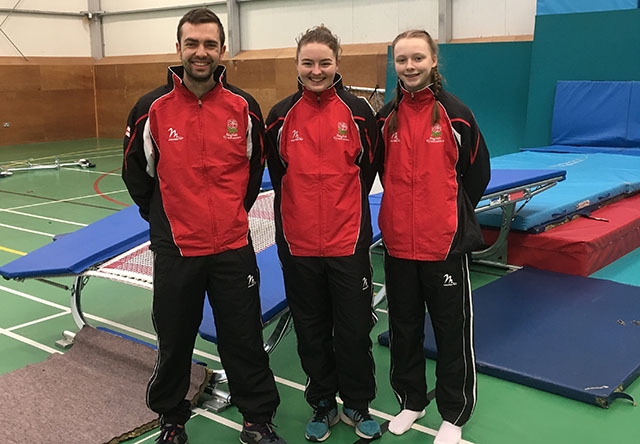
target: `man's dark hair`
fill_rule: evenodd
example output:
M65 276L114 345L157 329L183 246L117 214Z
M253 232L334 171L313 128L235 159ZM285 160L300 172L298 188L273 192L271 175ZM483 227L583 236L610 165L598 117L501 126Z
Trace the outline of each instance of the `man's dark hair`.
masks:
M218 16L210 10L206 8L197 8L189 11L181 18L177 28L177 40L180 44L182 33L182 27L184 23L196 24L207 23L214 23L218 25L219 29L220 47L224 46L225 42L225 34L223 25Z

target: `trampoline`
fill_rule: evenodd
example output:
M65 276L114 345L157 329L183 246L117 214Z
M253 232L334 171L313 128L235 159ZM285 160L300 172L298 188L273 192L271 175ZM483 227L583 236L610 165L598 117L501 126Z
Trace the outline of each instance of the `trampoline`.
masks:
M536 168L563 169L567 171L567 179L555 189L537 199L514 218L512 229L535 233L543 231L553 224L567 220L577 214L586 214L620 196L630 195L640 191L640 81L558 81L556 89L552 122L551 146L525 148L519 152L491 158L492 168ZM482 225L499 228L502 216L496 211L488 211L478 217Z
M71 311L75 322L79 328L87 324L82 309L81 300L82 292L91 277L99 277L152 290L152 257L149 247L148 223L140 218L137 207L132 206L69 234L59 236L57 240L40 248L1 267L0 273L4 278L22 280L27 278L42 279L64 276L73 276L75 280L71 289ZM285 296L282 275L275 245L275 227L273 221L273 191L268 191L260 194L249 214L249 221L261 274L260 291L263 321L265 326L271 323L276 324L264 346L267 351L272 351L288 330L290 319ZM534 196L554 186L566 176L563 170L526 170L504 171L494 170L492 179L482 204L477 211L498 208L504 213L503 229L508 231L517 204L524 205ZM202 323L199 330L200 336L208 341L217 343L217 335L214 318L209 305L205 304ZM380 234L377 222L382 193L369 196L375 241L380 242ZM228 404L228 395L213 388L210 392L220 394L208 405L213 405L216 411ZM214 385L225 380L223 371L211 379ZM384 289L378 292L374 305L384 297ZM500 242L506 242L506 236Z
M71 309L79 329L86 324L81 307L81 296L82 290L91 276L104 278L148 289L152 289L152 259L148 247L149 231L147 222L140 217L136 206L131 206L69 234L58 236L56 240L0 267L0 275L7 279L44 279L63 276L76 277L72 290ZM521 169L512 171L492 170L492 178L477 212L495 209L503 212L501 227L505 234L492 246L490 251L477 253L482 257L492 257L494 251L503 250L512 217L518 210L515 205L524 205L534 196L554 186L566 176L564 170L540 170ZM263 318L267 323L274 313L274 308L286 306L281 274L275 248L275 228L273 222L273 191L267 191L260 194L249 214L249 219L254 245L261 268L270 272L262 273L261 296L265 298ZM382 193L369 195L375 246L382 240L377 223ZM201 330L208 339L215 341L215 329L204 323ZM205 322L212 322L212 315L205 311Z

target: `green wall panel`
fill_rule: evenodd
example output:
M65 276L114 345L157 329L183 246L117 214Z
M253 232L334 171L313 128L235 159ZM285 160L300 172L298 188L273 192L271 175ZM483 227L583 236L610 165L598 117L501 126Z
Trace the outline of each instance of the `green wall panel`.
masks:
M441 72L445 78L445 88L463 100L473 111L483 134L492 157L518 151L523 144L527 102L532 42L501 42L497 43L443 44L439 46Z
M445 79L445 88L460 98L472 109L483 133L492 157L518 151L523 142L526 113L532 42L501 42L497 43L443 44L439 46L440 55L439 60L440 70ZM396 75L393 67L392 56L389 51L387 73L387 101L393 96L396 82Z
M560 80L640 80L640 9L632 10L537 16L531 59L531 68L524 147L546 146L550 143L551 125L556 83Z

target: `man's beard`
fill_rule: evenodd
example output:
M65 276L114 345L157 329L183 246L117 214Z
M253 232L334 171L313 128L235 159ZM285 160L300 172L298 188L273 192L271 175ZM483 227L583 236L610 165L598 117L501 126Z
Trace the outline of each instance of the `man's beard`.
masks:
M199 82L207 82L211 80L213 73L218 65L214 65L213 61L209 60L207 61L211 64L208 65L208 72L205 73L201 72L194 72L192 69L191 62L190 60L182 63L186 74L194 81Z

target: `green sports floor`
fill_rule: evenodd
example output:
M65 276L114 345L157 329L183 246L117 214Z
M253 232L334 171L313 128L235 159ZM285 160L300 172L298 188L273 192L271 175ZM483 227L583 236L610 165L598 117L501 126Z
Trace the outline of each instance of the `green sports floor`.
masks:
M0 147L0 168L22 167L29 158L33 163L52 164L57 157L61 163L85 158L96 164L95 168L85 169L75 166L49 170L19 171L10 176L0 178L0 264L5 264L51 241L54 235L71 232L117 211L132 203L120 178L122 149L120 140L90 140ZM577 444L640 443L640 408L620 399L605 409L480 374L478 378L478 403L472 419L464 428L463 437L466 443L489 444ZM33 363L41 362L51 353L61 352L54 344L65 330L76 331L69 307L69 291L34 280L18 281L0 280L0 373L6 373ZM149 342L154 342L150 313L151 295L149 291L93 277L83 292L83 310L90 324L105 326ZM274 421L278 431L290 444L304 443L304 426L312 412L302 398L305 379L295 352L295 335L291 331L271 355L272 368L276 376L282 402ZM234 406L216 414L197 408L187 427L191 443L237 443L241 418ZM376 342L377 335L387 329L386 312L383 305L377 309L379 320L372 333L378 385L378 395L371 406L372 412L382 424L398 412L398 407L388 382L389 350ZM406 435L396 436L386 433L376 442L383 443L431 443L441 420L432 404L424 417ZM597 272L594 276L640 286L640 248ZM215 345L198 339L195 357L215 369L220 369ZM338 423L327 443L342 444L359 442L351 427ZM487 270L475 270L472 282L476 288L500 276ZM381 255L374 251L373 257L376 282L382 282ZM158 434L156 430L128 442L135 443L152 443ZM640 380L635 382L626 392L640 400ZM428 382L434 387L434 362L428 361ZM57 282L70 286L73 278L55 278ZM15 431L2 430L2 435L10 438Z

